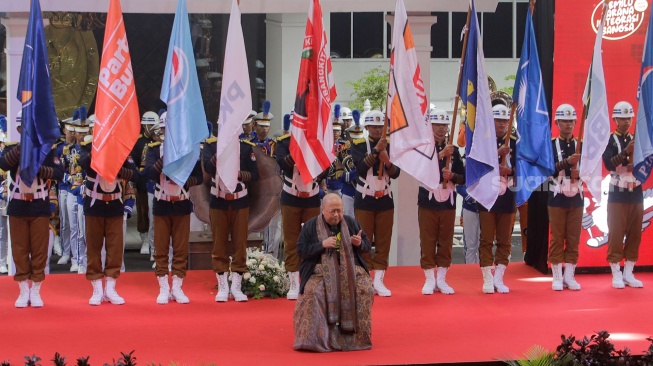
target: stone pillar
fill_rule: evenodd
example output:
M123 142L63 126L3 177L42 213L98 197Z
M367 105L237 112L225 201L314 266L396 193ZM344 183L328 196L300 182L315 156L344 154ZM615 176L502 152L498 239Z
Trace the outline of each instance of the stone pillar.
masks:
M7 38L5 51L6 56L7 110L7 140L17 142L20 138L15 128L15 119L18 112L21 108L21 104L16 98L16 93L18 86L24 46L28 22L27 13L25 18L18 18L2 19L2 23L5 25Z
M419 187L419 182L404 171L393 184L393 194L395 206L395 211L393 237L390 256L390 265L419 265L421 252L420 250L419 231L417 216L417 199ZM437 22L437 17L432 16L428 13L409 13L408 19L412 33L416 51L420 66L421 76L424 83L424 90L430 91L431 55L431 26ZM388 15L386 19L390 25L394 26L394 16ZM427 103L431 97L427 96ZM392 37L391 33L388 37Z

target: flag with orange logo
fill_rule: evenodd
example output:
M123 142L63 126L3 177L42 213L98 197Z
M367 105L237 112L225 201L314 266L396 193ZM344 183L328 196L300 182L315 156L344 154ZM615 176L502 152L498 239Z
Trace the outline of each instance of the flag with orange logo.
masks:
M433 133L428 118L427 109L428 105L414 43L403 0L397 0L396 5L393 31L389 86L387 104L387 115L390 121L390 160L400 168L420 181L429 188L433 189L437 188L440 179L438 162Z
M96 118L93 137L93 153L91 166L101 177L110 182L114 181L118 172L131 151L138 138L140 127L139 111L135 88L135 82L121 8L120 0L111 0L107 18L98 85L96 104Z

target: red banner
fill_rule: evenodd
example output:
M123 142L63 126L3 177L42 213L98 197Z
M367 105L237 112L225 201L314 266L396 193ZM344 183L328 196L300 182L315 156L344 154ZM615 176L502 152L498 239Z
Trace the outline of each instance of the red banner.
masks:
M96 120L93 138L93 153L91 166L101 177L110 182L114 181L120 168L131 151L138 138L140 127L140 121L130 54L123 19L120 0L111 0L107 18L102 57L100 67L96 105Z
M577 136L583 109L582 97L589 70L597 27L600 20L603 1L595 0L557 0L555 6L554 86L553 97L553 110L563 103L571 104L576 108L578 119L574 135ZM636 108L637 104L636 96L646 30L648 19L649 3L645 0L621 0L610 2L607 9L602 46L609 112L618 101L626 100ZM602 203L598 206L585 188L585 208L582 226L578 266L584 267L607 266L607 186L608 172L604 169L604 185ZM638 265L653 265L653 246L648 245L653 239L653 229L649 228L650 223L647 217L653 215L653 198L644 199L644 219L642 224L643 232ZM644 186L644 196L653 196L653 180L649 180ZM554 122L552 126L552 135L557 137L558 129ZM612 130L616 127L611 120ZM633 120L632 130L636 126Z

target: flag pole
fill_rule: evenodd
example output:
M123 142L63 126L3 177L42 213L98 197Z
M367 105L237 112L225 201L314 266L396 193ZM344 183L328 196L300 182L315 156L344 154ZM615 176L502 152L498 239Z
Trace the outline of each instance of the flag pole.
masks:
M464 63L465 62L466 50L468 42L469 26L471 15L471 4L468 9L467 19L464 30L462 53L459 68L459 73L456 92L454 100L454 106L452 122L451 122L449 138L447 144L448 145L453 145L453 137L457 122L458 110L459 105ZM449 167L451 163L451 156L448 156L445 164L445 168ZM443 179L442 186L445 189L449 180Z

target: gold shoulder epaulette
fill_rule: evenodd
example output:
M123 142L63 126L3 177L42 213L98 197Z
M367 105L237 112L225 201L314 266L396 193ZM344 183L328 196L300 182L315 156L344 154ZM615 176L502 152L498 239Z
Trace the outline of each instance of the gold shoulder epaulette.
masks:
M143 136L142 132L141 135L140 133L138 137L139 139L143 137Z
M149 143L148 146L150 148L158 146L162 143L157 141L155 142Z
M365 142L367 140L364 138L357 138L359 139L354 139L353 142L354 145L357 145Z
M92 143L92 140L88 141L85 141L79 144L82 146L86 146Z
M287 133L283 135L277 137L276 140L278 142L290 137L290 133Z
M217 142L217 137L213 136L211 137L206 139L205 142L205 143L209 143L208 144Z
M256 144L250 141L245 139L241 139L240 141L244 143L248 144L252 146L257 146Z
M18 142L7 142L6 141L5 146L11 146L18 145Z

